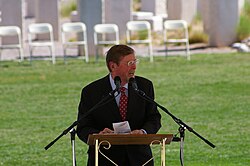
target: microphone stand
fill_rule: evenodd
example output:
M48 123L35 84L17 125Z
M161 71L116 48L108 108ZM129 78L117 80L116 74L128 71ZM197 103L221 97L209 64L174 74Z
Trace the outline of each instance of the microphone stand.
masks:
M144 99L154 104L155 104L170 116L171 116L174 121L180 126L178 130L179 130L180 136L180 138L174 138L175 141L180 141L180 155L181 165L183 166L184 162L183 161L183 148L184 142L185 130L188 129L188 131L192 132L193 133L201 139L206 143L213 148L216 146L209 141L203 137L194 130L180 119L176 117L171 113L164 107L159 104L153 100L142 91L137 88L136 89L137 85L133 86L132 84L132 86L136 93L138 95Z
M78 125L80 121L90 114L98 108L106 104L112 100L114 98L109 98L114 96L115 92L118 92L119 94L119 89L115 88L117 89L112 90L108 95L101 100L87 112L84 115L81 119L77 120L74 122L66 129L56 138L46 146L45 145L45 150L49 149L52 145L64 135L65 135L73 128L77 125Z
M78 165L76 163L75 146L75 137L76 131L73 127L70 131L70 135L72 148L72 155L73 161L72 159L73 165L74 166Z
M180 158L181 166L185 165L184 164L184 142L185 132L185 128L183 127L179 127L178 132L179 130L180 136L179 140L180 138Z

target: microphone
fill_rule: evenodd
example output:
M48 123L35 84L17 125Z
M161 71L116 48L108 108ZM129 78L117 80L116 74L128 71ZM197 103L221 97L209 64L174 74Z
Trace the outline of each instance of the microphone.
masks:
M138 88L136 81L134 77L132 77L129 79L129 83L132 87L135 92L139 95L145 99L145 97L147 97L145 93L146 92L144 92Z
M136 82L134 77L131 77L129 80L129 82L134 90L138 92L139 90Z
M119 92L120 90L121 84L121 80L119 76L115 76L114 81L114 82L116 86L115 90Z

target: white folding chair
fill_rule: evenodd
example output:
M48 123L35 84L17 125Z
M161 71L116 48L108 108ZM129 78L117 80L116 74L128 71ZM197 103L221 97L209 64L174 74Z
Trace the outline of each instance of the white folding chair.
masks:
M33 23L28 26L28 42L30 53L30 62L32 62L33 53L33 49L36 47L49 47L51 55L52 63L55 64L55 48L54 44L53 29L51 24L47 23ZM49 37L49 39L44 40L36 38L33 41L33 37L38 35L48 35Z
M64 23L62 26L62 41L64 56L64 62L66 62L67 55L66 52L67 48L73 46L84 46L85 56L85 61L88 62L89 62L87 40L86 26L84 23L80 22L73 22L69 23ZM72 35L74 35L76 36L76 40L74 41L71 40Z
M186 56L189 61L190 59L189 41L188 30L188 26L186 21L182 20L166 20L164 23L164 31L163 29L164 35L163 33L164 38L164 42L166 49L166 56L168 51L167 44L170 43L185 43L186 47L185 49L186 51ZM174 33L171 33L173 36L168 35L168 31L169 32L171 31ZM174 34L178 34L179 35L174 35Z
M150 58L150 62L153 62L153 58L152 43L151 30L151 26L149 22L147 21L130 21L125 25L127 26L126 35L127 40L127 44L147 44L148 46L148 53Z
M119 44L119 29L117 25L115 24L96 24L94 27L94 43L96 47L96 61L97 61L99 56L98 53L98 46L103 45L101 46L110 45L115 45Z
M0 36L1 38L6 37L11 37L9 36L17 37L17 42L13 44L14 43L10 44L4 44L3 41L1 42L0 47L0 62L1 60L1 54L3 49L18 49L19 51L20 61L23 61L24 57L23 56L22 37L20 28L17 26L0 26Z

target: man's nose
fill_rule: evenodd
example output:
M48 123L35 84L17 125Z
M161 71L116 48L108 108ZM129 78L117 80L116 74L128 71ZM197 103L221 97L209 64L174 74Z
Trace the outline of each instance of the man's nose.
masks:
M132 70L133 69L136 69L136 64L135 63L131 65Z

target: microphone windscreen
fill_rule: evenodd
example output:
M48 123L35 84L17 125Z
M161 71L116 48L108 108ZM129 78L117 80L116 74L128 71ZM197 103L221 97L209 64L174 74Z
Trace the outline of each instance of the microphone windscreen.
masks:
M114 81L115 82L121 82L121 80L119 76L115 76Z
M115 76L114 80L115 86L116 84L116 89L119 89L121 86L121 80L119 76Z
M136 81L134 77L131 77L129 80L129 82L134 90L138 90L138 87Z

